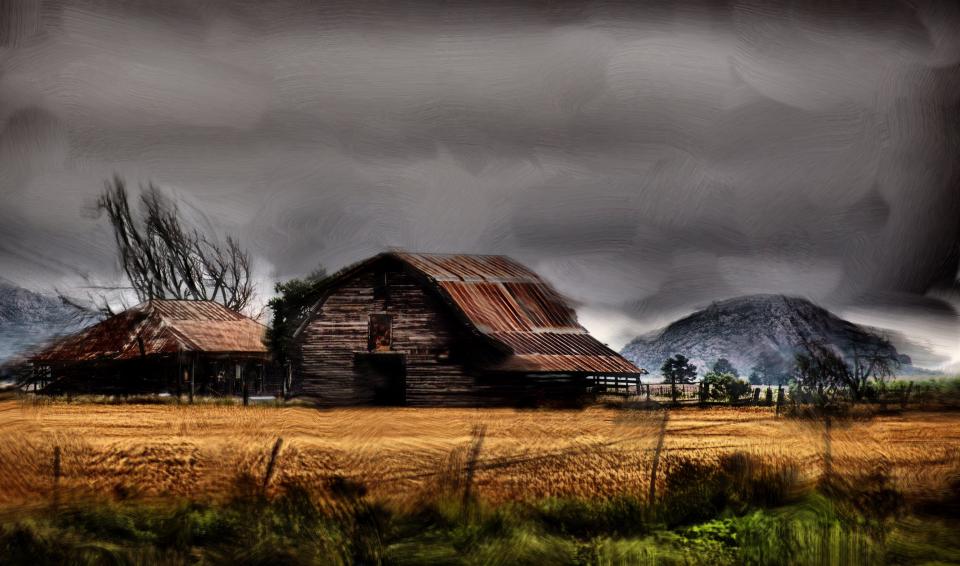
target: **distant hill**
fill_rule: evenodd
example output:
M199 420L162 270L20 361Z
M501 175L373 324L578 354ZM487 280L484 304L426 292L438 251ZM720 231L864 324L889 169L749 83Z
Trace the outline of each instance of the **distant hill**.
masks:
M20 287L0 279L0 366L10 361L17 355L58 335L75 331L90 323L89 319L85 321L76 308L66 305L58 298L38 293Z
M845 320L803 298L778 295L750 295L718 302L673 323L660 331L636 338L625 346L621 352L626 358L655 375L659 375L663 360L681 352L696 364L701 375L719 358L726 357L744 378L761 357L774 355L783 360L792 360L805 341L815 341L834 346L849 354L855 345L862 347L878 345L882 342L878 335L865 328ZM905 374L913 371L909 357L901 354L891 345L888 353L900 357Z

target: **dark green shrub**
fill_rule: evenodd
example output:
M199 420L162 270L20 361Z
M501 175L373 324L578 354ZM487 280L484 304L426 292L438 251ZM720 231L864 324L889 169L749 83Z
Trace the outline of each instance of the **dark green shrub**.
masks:
M684 458L670 462L666 470L666 487L664 495L656 505L656 517L669 527L701 522L715 517L726 508L729 499L725 489L725 479L717 467Z
M740 379L732 373L719 373L714 371L706 374L703 380L704 387L708 388L710 399L717 401L725 401L733 404L750 391L750 386L747 382Z
M624 495L597 500L588 500L568 498L552 498L541 502L532 508L532 518L551 532L573 536L579 538L590 538L602 535L617 536L629 536L649 531L648 519L649 513L644 504L635 497Z
M821 491L840 505L846 511L848 516L858 516L873 521L882 521L900 515L904 508L903 496L894 486L888 469L881 466L862 474L851 477L833 476L821 484Z
M770 507L783 505L801 498L808 489L801 480L801 475L797 465L789 462L771 465L745 453L733 453L722 457L717 464L708 464L684 459L673 462L668 468L666 478L666 492L657 505L657 516L670 527L709 520L727 511L741 513L753 507Z

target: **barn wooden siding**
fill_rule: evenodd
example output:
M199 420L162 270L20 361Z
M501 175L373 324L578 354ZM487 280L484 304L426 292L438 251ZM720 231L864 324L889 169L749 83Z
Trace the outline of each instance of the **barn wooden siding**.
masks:
M370 314L384 313L392 316L392 349L406 356L406 404L414 406L440 405L467 406L482 403L488 389L467 372L464 366L448 355L461 347L460 341L464 340L463 331L448 312L408 273L398 270L386 270L387 290L383 297L374 298L378 272L372 268L356 275L336 288L326 299L298 337L299 353L297 379L298 393L317 398L321 404L340 405L370 403L373 395L368 375L356 362L357 353L364 355L368 349L368 320Z

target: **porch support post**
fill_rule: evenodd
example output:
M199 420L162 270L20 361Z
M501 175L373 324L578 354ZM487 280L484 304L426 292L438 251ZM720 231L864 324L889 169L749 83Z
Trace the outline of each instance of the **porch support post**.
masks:
M241 383L242 377L242 371L241 364L238 360L235 364L235 372L233 381L231 385L230 394L231 396L234 395L237 386Z
M191 356L191 365L189 377L189 403L194 403L195 387L196 358L197 356Z
M243 385L243 405L248 407L249 403L249 391L250 389L249 384L250 380L248 376L241 374L241 378Z

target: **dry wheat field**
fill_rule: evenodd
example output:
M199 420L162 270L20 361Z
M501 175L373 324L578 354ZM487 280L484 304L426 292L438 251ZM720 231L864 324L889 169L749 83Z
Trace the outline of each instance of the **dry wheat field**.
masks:
M665 412L601 408L581 410L441 409L376 408L321 410L303 407L255 407L192 405L106 405L71 403L33 403L13 400L0 402L0 472L6 480L0 485L0 507L11 509L47 504L55 490L58 497L94 496L215 498L230 493L240 477L263 479L277 438L283 438L270 485L291 481L318 489L336 475L362 482L373 496L399 500L435 493L473 461L473 488L477 496L492 502L534 499L547 496L600 496L624 493L645 494ZM885 468L904 493L935 490L960 467L960 413L907 412L833 424L829 440L832 468L836 474L861 474L872 469ZM683 458L709 463L728 453L744 452L774 463L794 462L811 481L823 471L826 440L823 425L775 416L771 408L684 409L669 410L660 457L661 471ZM59 478L55 473L55 452L59 452Z

